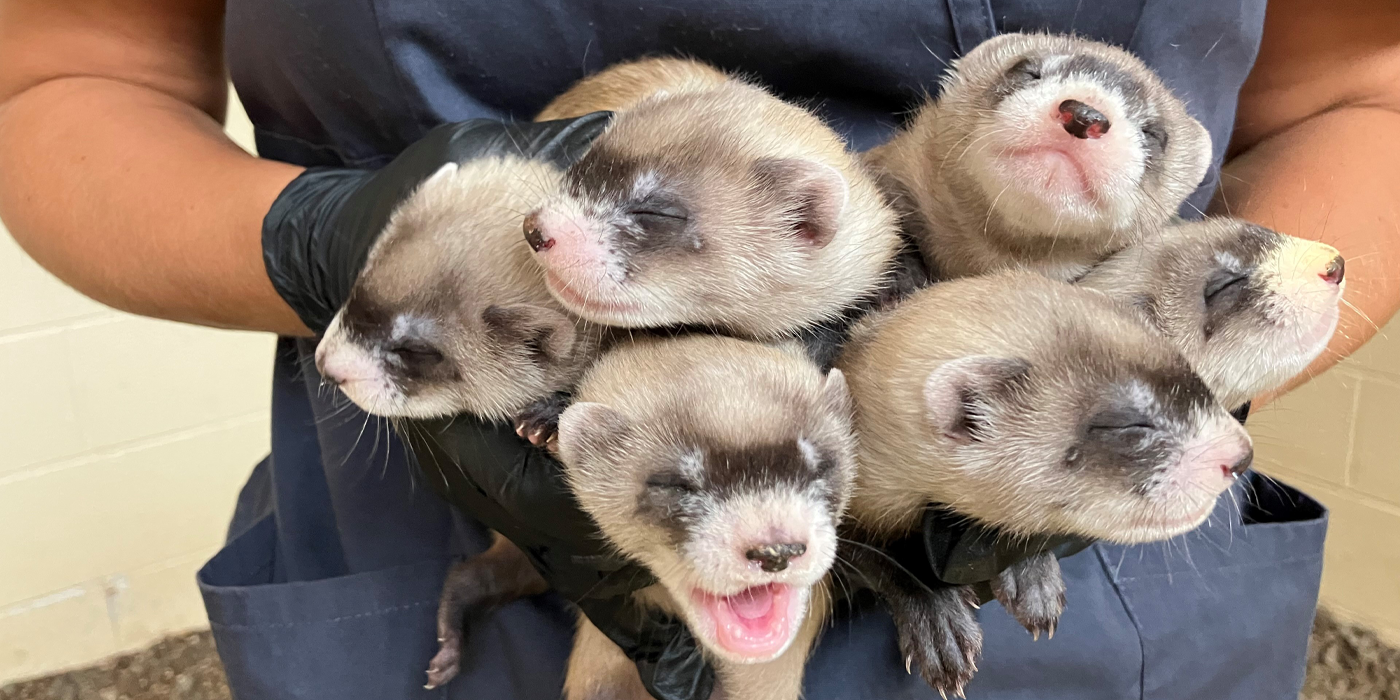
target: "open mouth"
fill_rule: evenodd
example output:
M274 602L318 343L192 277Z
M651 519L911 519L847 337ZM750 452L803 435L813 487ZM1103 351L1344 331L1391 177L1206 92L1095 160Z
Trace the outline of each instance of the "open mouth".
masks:
M614 315L622 315L634 312L636 308L631 305L594 299L579 293L553 271L549 269L546 273L546 285L554 294L571 307L596 313Z
M715 643L725 652L744 661L760 662L770 660L781 654L792 641L799 626L805 596L788 585L775 583L749 588L730 596L721 596L697 589L692 590L692 598L700 615L713 626Z

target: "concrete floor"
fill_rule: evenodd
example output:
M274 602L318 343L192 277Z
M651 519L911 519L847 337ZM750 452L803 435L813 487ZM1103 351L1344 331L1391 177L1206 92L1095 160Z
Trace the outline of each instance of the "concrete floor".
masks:
M0 700L231 700L209 633L195 633L166 640L149 649L90 668L0 688ZM1388 647L1367 630L1338 623L1323 611L1316 622L1309 657L1309 675L1299 700L1400 700L1400 650Z

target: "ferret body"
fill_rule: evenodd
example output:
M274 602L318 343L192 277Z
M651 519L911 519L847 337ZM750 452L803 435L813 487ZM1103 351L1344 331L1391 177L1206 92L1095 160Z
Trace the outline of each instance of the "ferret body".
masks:
M905 129L867 156L901 210L906 230L918 240L928 263L940 280L1021 266L1068 282L1094 263L1154 230L1169 218L1201 181L1212 157L1209 134L1149 68L1126 51L1084 39L1043 34L1006 34L986 41L956 61L943 80L940 96L924 105Z
M530 405L570 386L598 352L601 335L568 312L552 298L520 232L523 212L534 206L540 187L561 181L562 171L549 164L506 156L444 166L400 204L372 248L348 298L316 349L318 370L366 412L381 416L426 418L468 412L490 420L512 419Z
M526 221L526 235L545 271L549 290L569 311L597 323L628 327L703 326L758 340L787 337L815 324L835 319L850 307L878 295L900 243L894 216L868 173L835 132L809 111L782 101L763 89L698 63L673 59L654 59L615 67L580 82L541 115L555 118L606 109L618 112L585 156L568 169L561 185Z
M575 402L560 418L558 446L569 482L580 503L620 553L647 566L659 583L636 594L645 605L656 606L683 619L715 666L722 695L729 700L796 700L801 689L802 667L826 612L827 596L821 581L834 561L837 529L855 479L855 449L848 394L841 372L823 373L800 353L729 338L697 335L677 339L640 341L606 353L578 385ZM634 667L599 632L584 619L569 669L565 692L569 700L645 697Z
M1279 387L1299 373L1324 350L1336 327L1344 288L1344 261L1335 248L1318 242L1293 237L1236 219L1215 218L1172 225L1169 231L1136 244L1096 266L1077 284L1104 292L1130 305L1178 347L1219 400L1228 408L1235 408L1261 394Z
M943 503L957 513L1014 536L1065 534L1129 543L1167 538L1193 529L1208 517L1217 498L1252 461L1251 439L1217 401L1180 353L1138 318L1106 296L1022 271L952 281L928 287L891 311L871 316L858 327L838 366L846 372L855 403L861 469L849 519L862 538L878 544L913 531L926 504ZM936 688L957 692L970 677L981 638L964 592L955 588L936 591L890 581L882 593L895 616L904 653ZM992 584L999 601L1033 632L1052 631L1064 602L1055 557L1045 554L1024 561Z

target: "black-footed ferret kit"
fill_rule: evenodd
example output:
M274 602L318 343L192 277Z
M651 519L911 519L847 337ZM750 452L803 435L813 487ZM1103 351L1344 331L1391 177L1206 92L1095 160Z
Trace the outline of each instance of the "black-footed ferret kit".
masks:
M657 583L633 594L641 606L659 608L684 620L714 665L723 697L735 700L797 700L804 662L825 617L828 601L823 582L837 552L837 526L852 492L856 471L850 397L841 371L824 374L794 343L782 348L719 336L691 335L676 339L646 339L616 346L584 375L559 423L558 451L569 483L581 505L620 554L641 563L655 575ZM566 678L565 697L571 700L642 700L648 696L631 661L582 615ZM493 576L461 575L451 594L477 608L545 589L522 555L501 542L465 567L495 569ZM429 673L432 686L450 677L436 659ZM455 670L457 637L445 657ZM459 624L464 611L460 603L447 617Z
M508 156L447 165L423 182L395 211L371 250L364 268L316 349L318 371L365 411L380 416L426 418L468 412L490 420L512 419L534 402L571 386L598 351L601 333L570 314L547 293L542 275L520 233L522 211L534 205L530 195L545 183L558 182L562 172L548 164Z
M917 239L931 269L941 280L1011 267L1025 267L1062 280L1074 279L1096 261L1149 234L1171 217L1202 180L1211 159L1210 135L1151 70L1126 51L1093 41L1045 34L1007 34L988 40L957 60L944 78L939 96L922 107L903 131L868 156L904 217L906 231Z
M576 315L603 324L628 327L703 326L754 339L784 338L815 324L835 319L849 308L878 294L900 244L894 214L862 164L836 133L811 112L778 99L763 88L693 62L657 58L620 66L580 82L544 112L551 119L605 109L617 111L613 121L526 222L526 232L554 297Z
M870 316L858 326L838 366L845 371L855 401L860 470L849 517L860 539L877 545L913 531L927 503L942 503L958 514L1015 536L1065 534L1129 543L1164 539L1196 528L1211 514L1217 498L1252 461L1251 438L1217 401L1183 356L1135 315L1107 296L1026 272L1007 272L932 285L891 311ZM927 588L891 570L875 575L877 589L894 615L904 655L936 689L957 694L971 677L981 640L966 588ZM1052 631L1065 600L1055 556L1043 553L1016 564L991 585L1002 605L1033 632ZM866 557L861 566L878 571L879 557Z

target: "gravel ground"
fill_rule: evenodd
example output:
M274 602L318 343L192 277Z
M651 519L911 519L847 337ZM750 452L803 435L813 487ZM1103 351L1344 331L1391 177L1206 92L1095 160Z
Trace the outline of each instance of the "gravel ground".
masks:
M0 700L231 700L209 633L194 633L165 640L151 648L89 668L0 688ZM1300 700L1400 700L1400 650L1388 647L1367 630L1339 623L1324 611L1318 614L1309 655L1309 673Z

